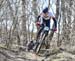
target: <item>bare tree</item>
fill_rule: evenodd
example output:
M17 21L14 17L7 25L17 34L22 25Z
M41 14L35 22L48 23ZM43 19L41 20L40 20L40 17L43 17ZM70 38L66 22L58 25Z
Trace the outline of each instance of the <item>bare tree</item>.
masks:
M22 33L24 38L23 39L23 44L26 40L27 42L27 34L26 31L27 33L26 28L26 19L27 21L26 12L26 8L27 10L26 6L27 2L26 0L22 0L22 15L23 13L22 18Z

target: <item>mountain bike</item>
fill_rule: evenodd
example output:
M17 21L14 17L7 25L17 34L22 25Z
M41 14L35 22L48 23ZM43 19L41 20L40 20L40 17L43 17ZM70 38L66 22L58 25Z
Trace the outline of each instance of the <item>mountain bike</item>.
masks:
M53 30L54 29L49 29L49 27L45 26L43 30L40 35L40 39L39 37L38 41L36 45L36 48L34 50L37 55L39 53L41 49L43 44L45 44L45 40L46 36L47 35L49 30Z

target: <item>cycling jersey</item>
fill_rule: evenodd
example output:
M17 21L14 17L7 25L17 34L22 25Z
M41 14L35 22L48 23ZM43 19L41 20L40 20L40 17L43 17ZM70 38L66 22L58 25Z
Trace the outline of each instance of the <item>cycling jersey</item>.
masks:
M45 15L43 13L41 16L43 20L43 24L47 24L45 25L48 26L50 29L50 21L51 17L55 17L54 16L51 12L48 12L47 16L43 16Z

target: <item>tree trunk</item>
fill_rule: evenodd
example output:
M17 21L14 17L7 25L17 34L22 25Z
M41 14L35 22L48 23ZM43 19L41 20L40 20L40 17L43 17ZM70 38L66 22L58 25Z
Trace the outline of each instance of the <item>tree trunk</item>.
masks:
M27 35L26 24L27 18L26 15L27 17L26 13L27 9L26 11L27 7L26 9L27 4L26 6L27 1L26 0L22 0L22 29L23 41L23 46L24 44L27 40Z

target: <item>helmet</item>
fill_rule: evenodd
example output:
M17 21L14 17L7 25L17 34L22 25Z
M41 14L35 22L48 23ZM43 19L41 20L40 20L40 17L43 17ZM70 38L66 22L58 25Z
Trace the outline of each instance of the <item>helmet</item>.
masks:
M43 13L47 13L48 12L48 8L47 6L44 10L43 8Z

